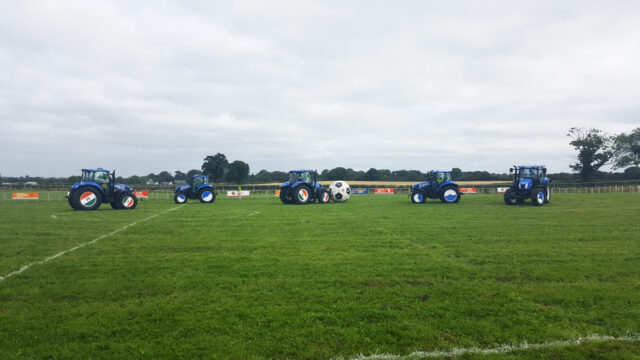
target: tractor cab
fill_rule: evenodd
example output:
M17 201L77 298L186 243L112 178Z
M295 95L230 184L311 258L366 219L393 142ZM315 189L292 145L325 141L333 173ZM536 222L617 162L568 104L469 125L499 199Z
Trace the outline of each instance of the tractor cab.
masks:
M186 203L188 199L199 199L203 203L213 203L216 198L215 188L209 184L209 177L206 175L195 175L189 180L188 184L176 187L174 191L174 202L181 204Z
M427 198L435 199L439 198L443 203L456 203L459 201L461 193L460 194L458 185L452 181L451 172L449 171L430 171L427 175L425 182L420 183L413 185L409 194L413 203L424 203Z
M109 170L100 168L96 169L82 169L81 183L91 183L95 184L99 187L106 193L113 192L114 188L115 180L115 172L109 172Z
M540 206L549 202L551 190L550 185L550 179L546 177L547 170L544 165L538 165L528 166L522 165L520 166L513 166L509 171L514 174L512 186L505 192L504 198L506 205L513 205L522 203L527 199L531 198L533 205Z

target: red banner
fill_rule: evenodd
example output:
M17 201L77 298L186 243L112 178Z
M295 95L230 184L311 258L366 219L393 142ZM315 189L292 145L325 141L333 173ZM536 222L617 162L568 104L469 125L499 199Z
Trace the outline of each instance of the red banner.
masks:
M395 193L395 189L393 188L375 188L374 193L377 194L393 194Z
M39 199L39 193L35 192L37 193L12 193L12 199Z
M134 195L139 199L148 199L148 191L134 191Z
M469 194L476 194L477 192L477 188L459 188L460 193Z

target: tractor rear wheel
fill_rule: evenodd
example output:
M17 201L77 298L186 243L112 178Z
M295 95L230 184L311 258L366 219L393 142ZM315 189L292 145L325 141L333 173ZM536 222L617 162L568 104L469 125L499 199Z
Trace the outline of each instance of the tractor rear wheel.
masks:
M514 191L512 188L510 188L506 190L504 194L504 201L506 205L515 205L519 203L520 202L518 198L515 196Z
M120 193L116 195L116 199L115 200L117 208L123 210L131 210L136 208L137 204L137 200L136 196L129 192L120 192Z
M536 188L534 188L531 195L532 204L535 206L541 206L545 204L545 200L546 196L544 188L540 187Z
M198 197L201 203L212 203L214 202L216 198L216 194L214 193L212 189L208 188L203 188L205 189L201 189L198 193Z
M319 191L318 200L319 204L324 204L329 203L330 199L330 195L328 190L323 188Z
M441 201L441 202L451 204L459 202L460 198L460 194L459 190L455 187L448 186L450 187L446 187L440 191L439 197Z
M426 195L424 191L419 189L413 191L411 197L411 201L414 203L424 203L426 200Z
M183 192L179 192L174 195L174 202L177 204L183 204L187 202L188 198L187 194Z
M102 194L96 189L89 186L85 186L77 189L73 192L73 197L74 209L79 210L96 210L100 205L102 201Z
M294 202L297 204L302 205L310 203L312 199L312 196L311 191L308 185L303 184L297 187L294 192Z

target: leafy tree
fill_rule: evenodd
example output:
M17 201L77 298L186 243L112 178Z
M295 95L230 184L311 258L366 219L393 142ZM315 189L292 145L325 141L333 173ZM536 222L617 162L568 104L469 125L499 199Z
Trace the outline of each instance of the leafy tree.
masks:
M611 147L612 139L600 130L591 128L591 129L580 128L572 127L567 135L573 139L570 143L578 152L577 158L578 162L569 165L575 171L579 172L580 176L583 181L589 181L593 179L599 169L610 161L613 155Z
M216 155L212 156L210 155L204 158L204 162L202 168L203 173L209 175L211 181L216 182L223 179L228 171L228 167L229 163L225 155L221 153L217 153Z
M192 169L187 172L185 180L187 180L188 183L193 177L193 176L201 174L203 172L201 171L202 170Z
M169 182L173 181L173 176L167 171L161 171L157 176L157 181L162 182Z
M248 164L239 160L237 160L228 165L228 172L226 176L227 180L234 183L241 183L248 177L250 169Z
M374 168L370 168L365 174L365 180L373 181L380 180L381 175L380 174L378 170Z
M289 176L287 172L279 171L274 171L272 172L271 173L271 181L278 182L283 182L287 180Z
M614 155L615 159L614 164L614 169L625 168L629 166L636 166L640 165L640 127L635 129L629 134L624 133L617 135L614 139Z
M180 171L175 171L175 174L174 179L177 180L186 180L188 175Z
M459 168L452 168L451 172L451 176L453 180L458 180L462 178L463 173L461 169Z
M343 167L337 167L333 169L328 171L326 180L346 180L346 176L347 172L345 168Z

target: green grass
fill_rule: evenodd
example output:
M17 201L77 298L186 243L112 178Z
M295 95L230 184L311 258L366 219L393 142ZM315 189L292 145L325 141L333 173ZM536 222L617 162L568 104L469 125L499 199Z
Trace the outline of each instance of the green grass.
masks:
M173 211L162 213L178 206L167 200L143 201L135 211L113 211L108 205L95 212L74 212L62 201L0 201L0 276L154 215L159 215L0 282L0 358L327 358L379 353L406 355L417 350L444 350L456 347L494 347L501 344L563 340L594 334L619 336L640 333L640 194L556 195L548 206L505 206L499 195L464 196L459 204L411 204L407 196L355 196L346 204L285 206L276 199L220 200L213 204L189 203ZM462 358L640 358L640 341L596 343L488 356L466 355Z

